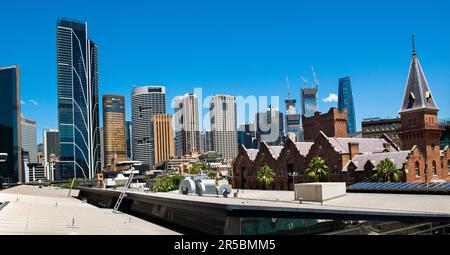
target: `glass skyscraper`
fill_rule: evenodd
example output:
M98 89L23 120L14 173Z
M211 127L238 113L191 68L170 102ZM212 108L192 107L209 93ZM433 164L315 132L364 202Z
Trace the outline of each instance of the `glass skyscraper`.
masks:
M58 123L60 134L60 160L57 166L56 179L84 178L89 179L94 178L96 173L100 172L101 168L100 155L101 150L100 145L99 120L98 75L98 50L96 44L87 37L87 23L83 22L60 18L57 22L57 58L58 92Z
M317 87L314 87L310 88L303 88L301 91L302 114L303 115L307 116L305 117L310 117L314 116L314 113L319 110L318 108L317 91L318 91Z
M20 124L21 115L20 112L20 66L13 66L11 67L0 68L0 87L2 90L2 98L0 101L0 153L2 157L0 164L0 182L10 183L22 181L21 131ZM6 156L6 160L4 163L3 161Z
M352 92L350 77L339 78L338 100L338 110L342 112L344 108L347 108L348 116L347 126L347 130L349 134L356 132L356 120L355 115L354 102Z
M110 164L112 159L116 158L119 160L123 160L127 159L126 144L125 107L125 98L120 95L103 95L103 137L104 165Z

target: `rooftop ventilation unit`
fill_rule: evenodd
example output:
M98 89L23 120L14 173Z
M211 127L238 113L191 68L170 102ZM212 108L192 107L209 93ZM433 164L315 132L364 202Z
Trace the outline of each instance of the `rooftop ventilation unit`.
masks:
M194 176L188 177L182 180L181 181L179 187L179 193L185 195L192 195L197 194L198 196L211 195L217 196L218 195L222 195L226 198L231 193L231 189L227 181L223 180L219 181L219 185L217 185L215 180L200 178Z

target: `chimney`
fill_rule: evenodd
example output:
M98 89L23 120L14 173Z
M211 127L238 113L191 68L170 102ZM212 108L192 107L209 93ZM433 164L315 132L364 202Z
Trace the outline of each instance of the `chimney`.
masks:
M350 159L352 159L354 156L359 154L359 143L357 142L351 142L348 144L349 148Z

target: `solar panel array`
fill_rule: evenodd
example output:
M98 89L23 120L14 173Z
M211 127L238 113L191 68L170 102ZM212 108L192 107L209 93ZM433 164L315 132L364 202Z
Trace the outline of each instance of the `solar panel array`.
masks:
M384 183L367 182L363 183L356 183L346 188L348 192L371 192L394 193L421 193L425 194L429 193L434 194L450 194L450 182L434 183Z

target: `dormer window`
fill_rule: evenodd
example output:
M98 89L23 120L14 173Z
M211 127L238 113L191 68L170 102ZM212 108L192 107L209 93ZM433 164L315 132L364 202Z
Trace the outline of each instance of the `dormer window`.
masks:
M431 99L432 98L431 93L430 91L426 91L426 99L428 103Z
M408 100L408 108L412 108L414 104L415 98L414 94L415 93L411 92Z

